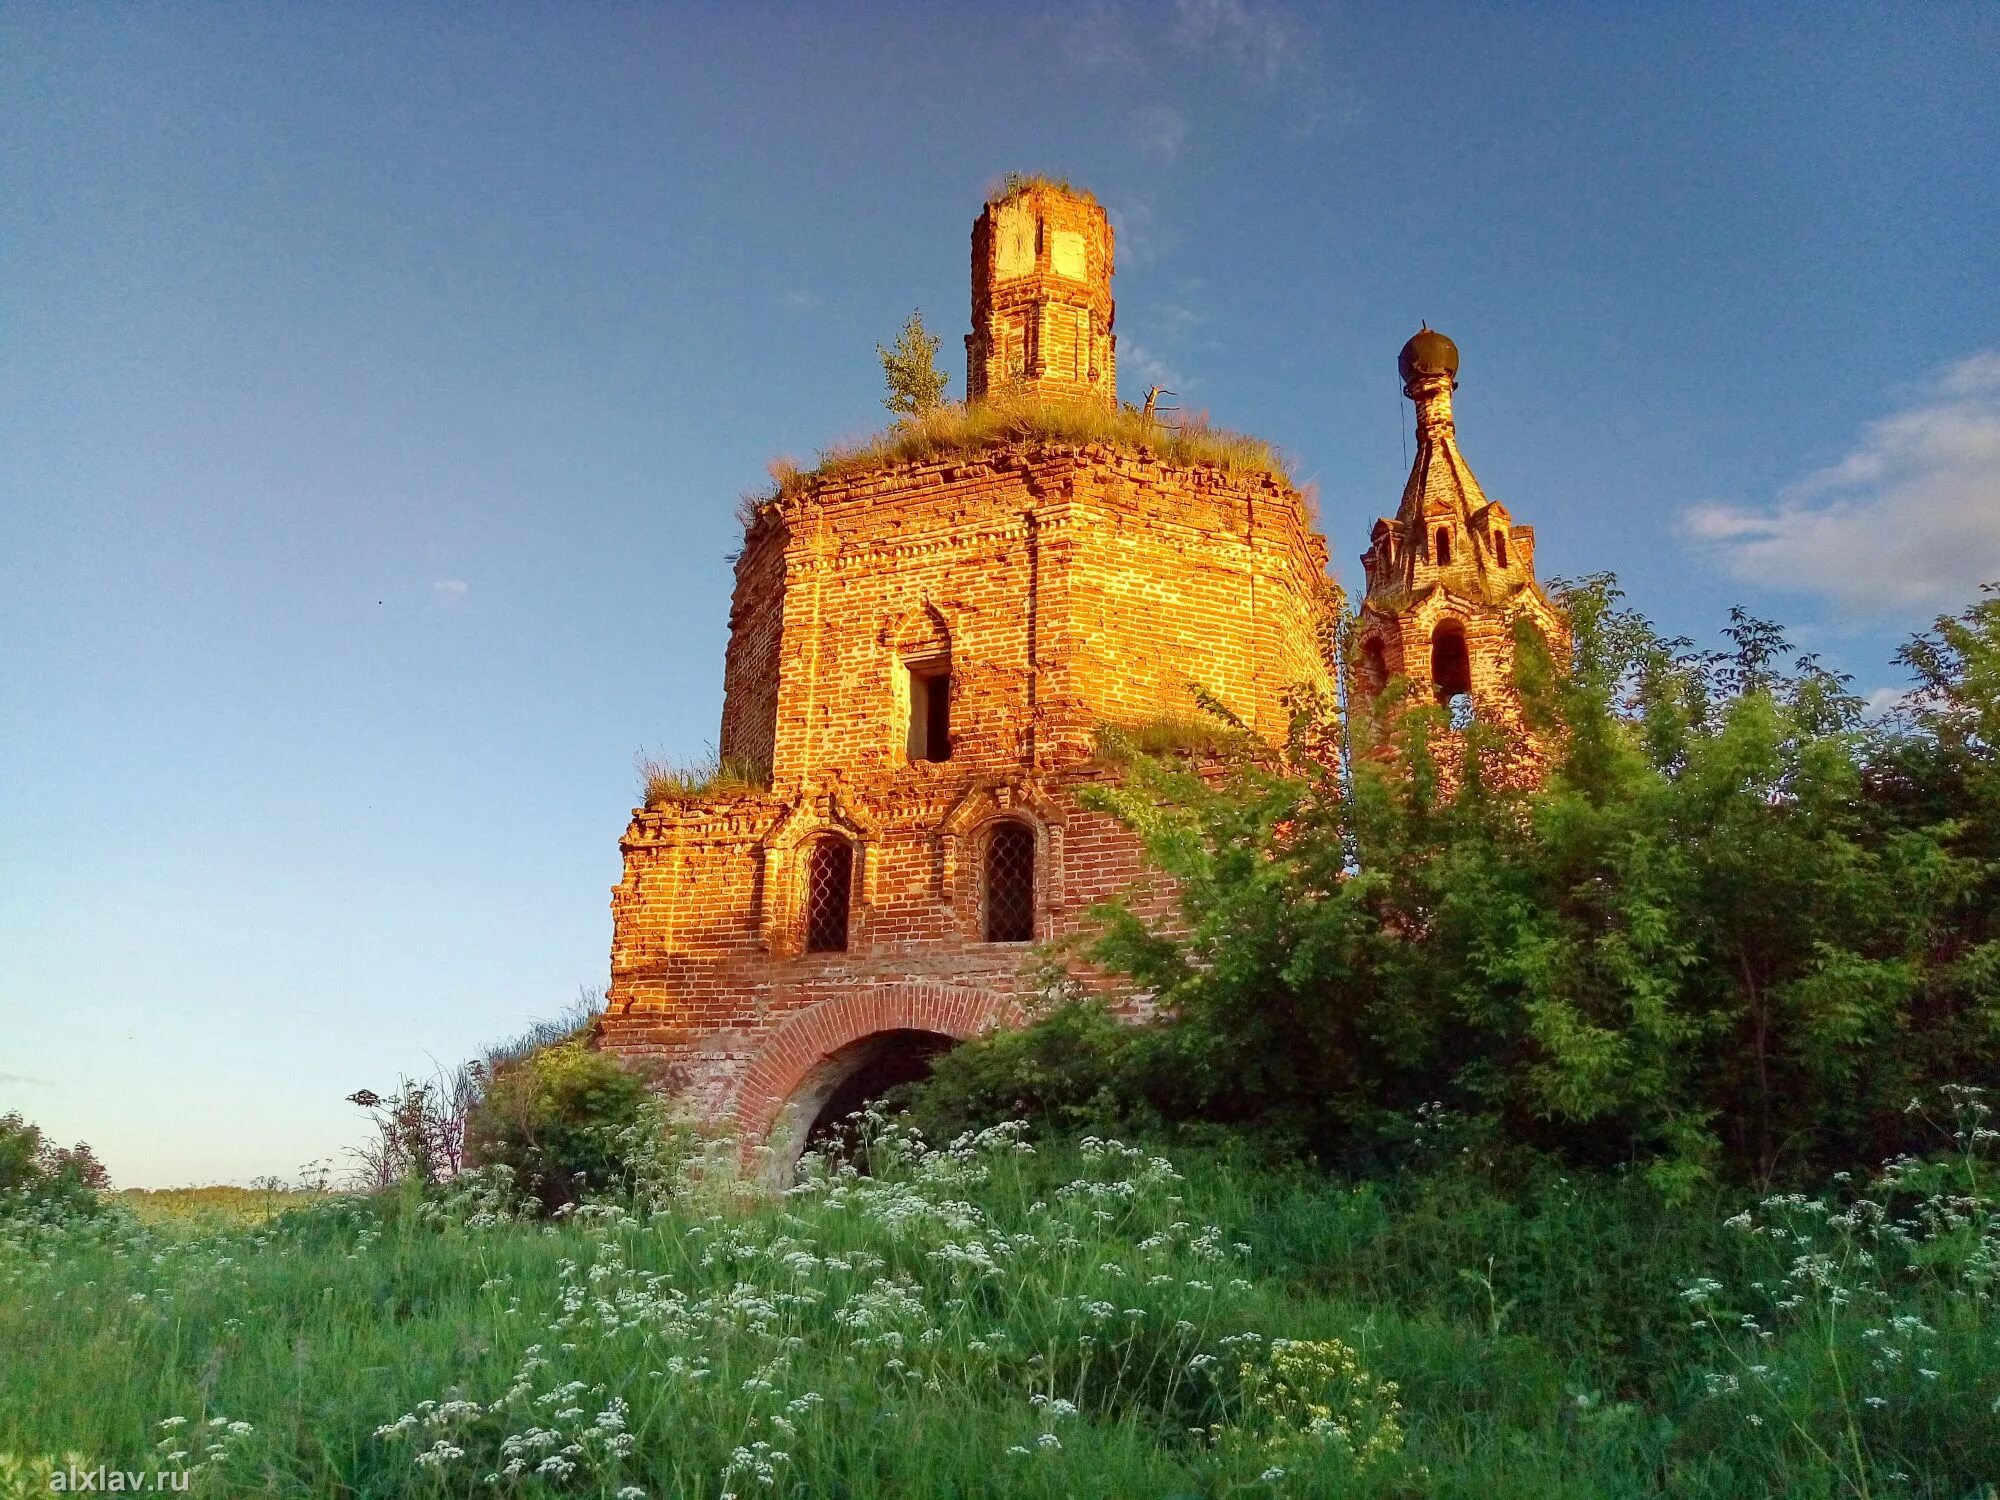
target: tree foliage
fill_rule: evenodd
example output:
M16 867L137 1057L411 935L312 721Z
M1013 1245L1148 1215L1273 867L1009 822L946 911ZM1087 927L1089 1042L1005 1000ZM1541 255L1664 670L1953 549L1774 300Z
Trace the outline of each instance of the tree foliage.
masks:
M921 416L941 408L949 377L935 365L941 339L927 331L920 310L914 311L901 330L893 347L875 346L883 367L887 391L883 406L894 415L910 417Z
M548 1212L579 1201L586 1192L607 1192L620 1185L628 1166L627 1132L649 1118L650 1096L644 1077L621 1066L614 1056L594 1049L585 1030L512 1059L497 1063L466 1119L467 1164L478 1166L505 1165L513 1170L514 1181Z
M0 1214L19 1204L56 1207L68 1210L87 1210L96 1203L96 1195L109 1187L109 1176L88 1145L80 1142L69 1148L58 1147L47 1139L39 1127L27 1121L18 1111L0 1115Z
M1135 757L1123 785L1102 795L1179 885L1173 920L1150 925L1123 904L1105 907L1091 957L1157 999L1167 1020L1096 1037L1097 1062L1042 1076L1044 1114L1116 1096L1133 1116L1254 1126L1313 1156L1364 1156L1406 1136L1422 1110L1441 1104L1512 1140L1588 1161L1642 1160L1670 1191L1717 1171L1763 1179L1900 1150L1909 1098L1944 1081L1994 1083L2000 1068L2000 597L1991 595L1904 649L1919 684L1890 722L1870 723L1847 683L1792 647L1778 628L1737 611L1718 653L1663 638L1602 577L1561 588L1575 633L1574 658L1557 672L1538 636L1523 630L1518 677L1530 721L1549 733L1554 762L1539 788L1511 787L1502 773L1513 748L1491 725L1446 737L1444 709L1420 706L1390 717L1388 756L1358 755L1348 777L1300 747L1325 726L1303 713L1287 756L1242 759L1220 781L1169 757ZM979 1060L976 1052L941 1063L930 1108L943 1109ZM1039 1055L1033 1038L1004 1043L1021 1059ZM989 1065L981 1097L1009 1093Z

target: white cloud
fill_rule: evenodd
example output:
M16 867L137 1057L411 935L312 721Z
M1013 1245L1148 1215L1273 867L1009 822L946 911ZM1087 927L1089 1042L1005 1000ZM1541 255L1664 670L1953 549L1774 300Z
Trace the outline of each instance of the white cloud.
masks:
M1175 159L1189 132L1188 123L1178 112L1165 105L1150 105L1136 111L1133 120L1134 139L1140 150L1169 163Z
M1735 576L1753 583L1824 593L1856 614L1875 617L1949 610L1965 604L1983 582L2000 578L2000 353L1989 349L1949 365L1898 410L1867 425L1853 449L1838 461L1782 489L1768 506L1707 503L1688 510L1685 528Z
M432 586L435 595L441 600L447 603L455 603L463 599L469 591L469 584L462 580L452 579L436 580Z
M10 1072L0 1072L0 1085L43 1087L51 1086L50 1081L32 1076Z
M1906 689L1885 686L1873 689L1863 696L1863 714L1870 719L1880 719L1892 712L1906 695Z

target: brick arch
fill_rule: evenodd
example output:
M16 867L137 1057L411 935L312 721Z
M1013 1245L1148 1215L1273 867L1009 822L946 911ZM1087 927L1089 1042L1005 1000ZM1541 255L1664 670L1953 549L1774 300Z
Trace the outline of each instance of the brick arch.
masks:
M749 1063L730 1113L745 1146L764 1144L786 1106L814 1072L854 1044L881 1033L900 1030L927 1031L963 1041L1012 1018L1015 1008L1010 997L990 991L948 984L900 981L867 986L814 1004L788 1015L773 1029Z

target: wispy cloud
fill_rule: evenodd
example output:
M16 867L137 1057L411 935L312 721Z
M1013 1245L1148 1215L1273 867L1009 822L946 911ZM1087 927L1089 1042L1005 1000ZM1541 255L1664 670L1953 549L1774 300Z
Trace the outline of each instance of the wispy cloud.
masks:
M1128 337L1121 337L1118 346L1118 360L1121 375L1137 376L1137 382L1147 386L1160 386L1176 392L1185 391L1187 384L1185 377L1154 354L1151 350ZM1127 389L1134 389L1132 382L1127 382ZM1126 398L1136 400L1136 395Z
M1138 86L1156 95L1171 85L1177 108L1159 102L1136 112L1134 136L1143 153L1171 162L1191 133L1190 118L1212 107L1230 108L1227 94L1247 95L1256 108L1278 110L1278 126L1296 137L1360 117L1361 97L1328 60L1322 15L1312 7L1275 0L1175 0L1171 8L1129 0L1079 0L1054 19L1049 50L1076 73ZM1199 75L1199 89L1189 90L1190 71Z
M1176 230L1163 222L1152 201L1146 198L1127 198L1117 203L1105 205L1114 232L1117 260L1121 269L1129 269L1162 259L1179 239Z
M1262 86L1274 85L1296 74L1303 67L1303 27L1287 9L1253 0L1176 0L1173 38L1184 50L1221 56L1247 81Z
M1133 120L1133 135L1135 143L1142 152L1169 163L1176 158L1189 132L1188 123L1176 110L1164 105L1153 105L1136 110Z
M1864 695L1863 706L1864 715L1871 719L1880 719L1891 713L1901 702L1906 694L1906 689L1885 686L1872 689Z
M1066 66L1088 72L1138 73L1144 66L1135 19L1129 6L1110 0L1085 0L1060 16L1060 44L1054 54Z
M1966 601L1980 583L2000 578L2000 352L1987 350L1948 365L1893 413L1870 423L1844 458L1781 489L1769 504L1754 506L1710 502L1690 508L1685 518L1686 530L1737 578L1769 586L1823 593L1857 615L1880 617L1950 609Z
M432 586L435 595L442 601L449 604L461 601L469 592L469 584L463 580L451 579L436 580Z
M37 1087L53 1086L50 1080L17 1073L0 1071L0 1085L7 1085Z

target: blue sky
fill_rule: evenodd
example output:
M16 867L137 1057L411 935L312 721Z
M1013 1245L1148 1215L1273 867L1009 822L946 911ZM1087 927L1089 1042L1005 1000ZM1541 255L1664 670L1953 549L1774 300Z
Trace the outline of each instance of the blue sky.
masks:
M239 1179L341 1154L361 1123L343 1095L456 1059L602 983L635 751L691 755L715 738L737 495L764 482L766 465L881 424L875 345L920 305L961 390L969 223L1006 169L1057 171L1093 188L1116 215L1121 376L1277 442L1315 486L1341 578L1401 489L1409 421L1393 359L1422 318L1462 347L1459 437L1488 492L1537 529L1544 573L1614 570L1662 625L1707 640L1736 601L1782 619L1871 693L1895 687L1894 643L2000 574L2000 10L1990 6L1285 7L1233 0L1135 6L39 6L0 8L0 1104L93 1144L125 1185Z

